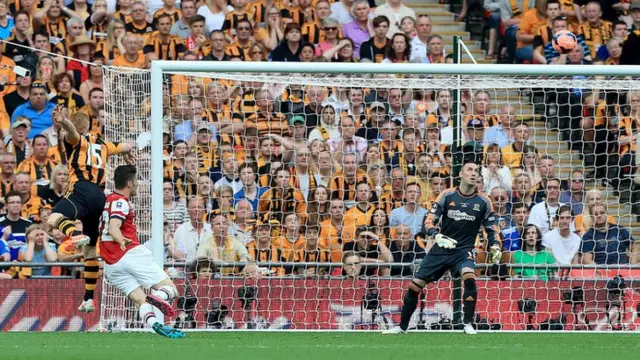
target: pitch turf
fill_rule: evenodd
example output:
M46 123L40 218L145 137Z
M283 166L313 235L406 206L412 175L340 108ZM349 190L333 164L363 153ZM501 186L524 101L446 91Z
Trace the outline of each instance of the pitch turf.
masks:
M98 333L0 333L0 358L10 360L97 360L101 359L118 360L159 360L163 359L180 360L210 359L295 360L339 360L410 359L517 360L540 359L546 360L635 359L640 352L640 334L481 334L471 338L457 333L414 333L402 336L384 337L374 333L292 333L236 332L232 333L189 333L185 339L172 340L159 337L153 334L137 333L102 334Z

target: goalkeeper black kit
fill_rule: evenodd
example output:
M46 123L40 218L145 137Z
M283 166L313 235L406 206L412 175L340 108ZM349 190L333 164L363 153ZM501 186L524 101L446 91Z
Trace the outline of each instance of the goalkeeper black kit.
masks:
M491 201L485 194L477 192L468 196L462 194L457 187L443 191L433 204L431 209L425 221L426 234L433 237L438 233L456 240L457 244L455 249L445 249L435 246L430 252L437 253L466 252L474 249L477 236L481 227L485 228L489 247L500 243L498 238L499 230L496 217L494 213Z
M415 278L430 282L437 281L449 269L454 276L460 276L463 268L475 269L475 261L473 253L477 236L481 227L485 229L490 246L500 243L496 236L499 230L497 226L497 218L493 212L491 200L485 195L477 192L468 196L461 194L458 188L451 188L441 193L434 203L430 212L426 218L425 225L427 235L434 236L439 233L457 241L456 247L452 249L445 249L435 244L421 263L419 270L415 273Z

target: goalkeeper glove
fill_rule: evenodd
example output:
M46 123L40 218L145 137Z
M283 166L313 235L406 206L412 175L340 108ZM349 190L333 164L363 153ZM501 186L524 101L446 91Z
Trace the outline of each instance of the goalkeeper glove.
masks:
M502 258L502 254L500 245L496 244L492 246L491 245L490 251L492 256L492 260L494 264L499 264Z
M442 234L436 234L435 236L435 240L438 245L439 246L446 249L452 249L456 248L457 241Z

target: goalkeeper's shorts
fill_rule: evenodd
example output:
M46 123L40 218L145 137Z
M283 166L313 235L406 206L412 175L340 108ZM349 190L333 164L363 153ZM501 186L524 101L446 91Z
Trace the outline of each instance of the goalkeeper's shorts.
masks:
M446 253L438 253L434 254L433 251L429 252L423 259L414 277L428 282L433 282L438 280L445 274L447 270L451 271L452 276L459 277L463 268L470 268L475 270L476 265L473 253L466 250L459 250Z

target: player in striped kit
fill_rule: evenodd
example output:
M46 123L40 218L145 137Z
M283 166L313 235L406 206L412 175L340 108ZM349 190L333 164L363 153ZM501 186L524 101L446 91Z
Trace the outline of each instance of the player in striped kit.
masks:
M184 337L184 333L180 330L165 326L158 321L152 307L157 307L161 312L170 317L176 315L170 303L178 294L176 287L160 266L154 262L151 253L145 246L141 246L137 237L137 230L134 222L135 216L129 200L131 196L135 196L137 187L136 168L132 164L117 167L114 174L115 192L107 197L101 221L100 232L100 244L101 256L105 262L104 269L106 278L138 307L140 318L158 334L170 338L179 338ZM152 288L151 295L146 295L143 288Z

